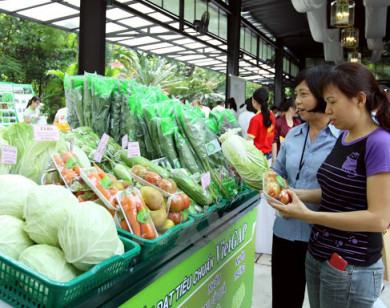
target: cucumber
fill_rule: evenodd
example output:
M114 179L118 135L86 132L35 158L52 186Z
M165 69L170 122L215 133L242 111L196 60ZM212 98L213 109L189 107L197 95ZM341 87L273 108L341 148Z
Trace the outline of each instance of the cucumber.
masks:
M129 183L130 184L132 184L132 181L131 176L128 169L129 169L129 167L123 164L119 164L121 163L118 164L117 163L113 169L114 174L118 179L123 180Z
M156 172L157 173L164 178L168 178L169 176L169 172L165 169L157 164L152 162L149 160L141 156L134 157L130 158L127 157L127 151L122 149L120 157L122 161L126 163L128 166L132 167L135 165L141 165L145 167L150 171Z
M206 206L212 204L213 198L208 189L203 190L201 186L189 177L182 172L178 170L172 170L171 175L172 179L176 182L177 186L182 190L199 205Z

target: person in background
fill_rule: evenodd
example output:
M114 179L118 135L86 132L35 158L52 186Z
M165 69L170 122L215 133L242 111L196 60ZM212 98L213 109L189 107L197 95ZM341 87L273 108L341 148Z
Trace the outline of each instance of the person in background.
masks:
M245 104L246 106L245 111L241 112L238 118L238 122L242 129L242 135L244 139L247 139L247 131L249 127L249 124L251 120L256 114L256 110L253 106L252 102L252 98L248 98L247 100L246 98Z
M274 115L275 119L279 116L279 110L278 106L274 105L271 107L271 110Z
M204 113L206 118L209 118L209 113L211 112L210 108L202 104L201 104L199 100L195 100L193 103L194 108L195 107L199 106L199 107L203 114Z
M23 115L24 117L24 122L28 124L37 124L40 118L40 113L38 109L38 107L41 102L40 98L38 96L34 96L29 100Z
M388 228L390 218L390 103L384 91L380 89L371 71L364 64L347 62L336 66L321 81L320 90L327 103L326 112L335 126L343 131L337 141L335 146L317 172L317 178L320 184L320 189L290 191L292 202L286 206L281 207L271 201L272 206L280 210L284 217L299 219L313 225L306 257L306 275L310 307L355 308L372 307L381 292L384 268L381 256L382 244L382 233ZM301 201L309 201L320 205L319 211L313 211ZM371 112L377 107L376 118L379 125L372 119Z
M278 109L282 111L283 115L276 118L275 123L275 133L274 140L272 146L272 165L275 163L278 152L279 152L281 143L283 142L289 130L293 127L300 125L301 121L297 117L296 106L292 98L287 98Z
M216 106L212 109L214 110L223 111L225 110L225 106L223 102L219 100L220 101L216 101Z
M56 114L55 117L53 124L57 126L60 130L66 131L70 131L70 129L69 125L67 121L67 108L65 107L60 109L59 109Z
M266 156L267 160L270 160L272 157L272 143L274 139L275 127L275 119L273 114L268 108L268 102L269 98L267 90L260 88L255 90L252 97L252 102L253 106L257 112L255 116L251 119L247 133L247 140L253 140L255 146Z
M232 97L228 99L226 103L226 107L227 109L231 109L232 114L237 118L238 117L237 110L237 105L235 99Z
M184 98L180 98L179 100L180 104L186 105L185 104L185 99Z
M328 66L318 66L301 71L296 77L295 93L296 97L295 103L302 118L306 120L304 124L291 128L282 144L273 169L281 176L287 180L289 187L303 189L313 189L319 187L316 175L318 169L332 149L339 135L339 131L334 126L329 124L330 120L329 116L325 113L326 103L321 96L318 88L321 77L329 71ZM303 303L306 283L305 268L305 258L311 229L311 225L300 220L277 216L274 222L273 230L272 263L271 273L272 279L272 308L301 308ZM319 206L307 203L307 207L317 211Z

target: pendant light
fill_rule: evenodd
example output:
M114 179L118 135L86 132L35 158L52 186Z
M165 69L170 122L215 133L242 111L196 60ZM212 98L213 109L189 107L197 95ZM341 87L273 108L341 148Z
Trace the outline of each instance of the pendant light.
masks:
M336 0L331 2L330 23L331 27L340 27L338 28L350 27L354 25L355 6L355 2L351 0Z
M350 28L345 28L341 30L341 43L342 47L347 48L357 48L359 44L359 29L358 29L354 27L348 27Z

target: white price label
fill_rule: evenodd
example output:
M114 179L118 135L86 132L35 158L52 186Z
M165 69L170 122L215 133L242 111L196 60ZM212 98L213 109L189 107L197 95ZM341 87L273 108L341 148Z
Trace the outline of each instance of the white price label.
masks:
M211 181L210 175L210 171L206 172L206 173L202 175L201 180L202 189L204 190L210 185Z
M127 157L129 158L134 157L141 156L140 151L139 145L138 141L134 142L128 142L128 152Z
M206 145L206 149L209 156L217 152L222 150L218 140L216 139L215 139L207 144Z
M97 162L101 162L102 156L106 149L107 144L109 139L109 135L108 135L104 133L101 138L94 156L94 160Z
M1 148L1 163L4 164L15 165L17 162L17 147L5 145L2 145Z
M122 142L122 149L126 149L126 148L128 144L128 136L127 133L124 137L123 135Z
M74 142L73 144L73 139L70 140L70 144L69 148L71 153L73 153L73 146Z
M37 141L59 141L60 139L59 130L57 126L53 125L43 125L35 124L37 125L33 125L34 135L34 140Z

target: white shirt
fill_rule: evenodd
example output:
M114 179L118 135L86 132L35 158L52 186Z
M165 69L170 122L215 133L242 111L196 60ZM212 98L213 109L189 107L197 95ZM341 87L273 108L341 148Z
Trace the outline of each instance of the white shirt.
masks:
M238 118L238 122L242 129L242 135L244 139L247 139L247 132L251 120L256 114L247 110L245 110L240 114Z
M210 108L206 106L202 106L201 109L202 112L204 113L206 118L209 118L209 114L211 111L211 109Z
M27 107L29 108L26 108L23 114L23 116L28 118L28 120L31 120L39 116L39 111L37 107L34 111L31 107ZM30 123L31 124L37 124L38 120L35 120Z
M217 105L217 106L213 108L213 110L224 111L225 109L225 107L221 105Z
M234 109L230 109L232 113L236 119L238 118L238 114L237 113Z
M54 117L58 119L58 123L67 123L67 108L65 107L60 109L59 109Z

